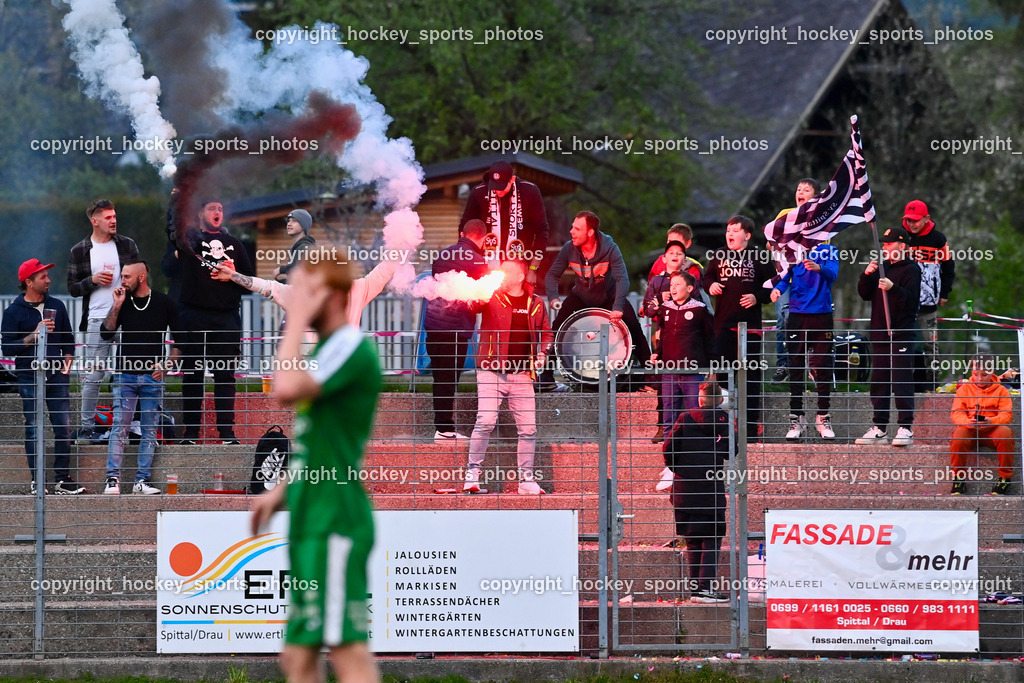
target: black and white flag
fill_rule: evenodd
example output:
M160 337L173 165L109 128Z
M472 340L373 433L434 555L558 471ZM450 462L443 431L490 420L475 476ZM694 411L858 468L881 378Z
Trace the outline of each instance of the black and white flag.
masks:
M783 280L791 266L803 260L814 247L829 240L847 227L873 221L875 216L861 144L861 138L857 116L851 116L852 146L826 188L799 207L765 226L764 232L770 246L774 251L777 275L763 285L772 288Z

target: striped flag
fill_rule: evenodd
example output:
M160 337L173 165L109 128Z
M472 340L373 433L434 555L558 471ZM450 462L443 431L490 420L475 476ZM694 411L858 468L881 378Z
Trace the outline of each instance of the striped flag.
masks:
M865 163L861 149L861 139L857 115L851 116L852 134L852 148L847 153L832 179L823 191L799 207L765 226L764 231L770 247L775 251L776 276L766 283L764 287L774 287L785 277L790 267L806 258L812 248L832 238L847 227L874 220L875 213L871 197Z

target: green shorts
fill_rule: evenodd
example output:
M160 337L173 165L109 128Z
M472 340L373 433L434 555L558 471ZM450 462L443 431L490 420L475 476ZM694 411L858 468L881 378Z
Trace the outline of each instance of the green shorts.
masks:
M325 539L289 541L290 575L290 592L289 615L285 638L285 643L312 647L331 646L368 641L367 574L367 561L372 544L333 533Z

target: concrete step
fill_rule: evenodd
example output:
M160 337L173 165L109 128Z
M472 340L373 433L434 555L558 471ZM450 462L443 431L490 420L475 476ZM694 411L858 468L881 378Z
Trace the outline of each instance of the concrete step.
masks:
M886 445L860 446L835 442L803 441L795 443L749 444L745 473L750 493L777 494L859 495L874 494L932 495L949 493L948 442L939 446L920 441L905 449ZM373 440L367 446L362 479L371 493L416 495L461 485L468 460L468 442ZM184 445L159 445L155 455L152 482L164 489L167 474L178 474L180 493L195 493L213 487L214 473L222 472L226 489L242 489L248 487L254 458L254 446ZM597 492L600 445L593 442L549 443L538 443L535 464L541 486L550 492ZM664 464L661 445L646 439L621 439L617 442L618 488L620 492L653 492ZM107 453L105 446L78 446L72 460L73 476L95 494L102 490L105 478ZM0 443L0 454L10 455L0 473L0 495L26 493L31 476L24 463L21 446ZM485 474L493 480L510 481L517 476L516 440L493 439L485 463ZM970 489L988 493L996 475L995 455L988 451L972 461ZM122 490L128 492L136 470L135 446L128 446L122 468ZM1018 493L1018 483L1012 484L1011 493ZM346 472L337 472L335 478L348 476Z
M63 533L76 542L151 542L155 537L156 512L160 510L248 510L253 496L241 495L188 494L147 496L123 495L46 496L47 533ZM978 510L979 533L985 544L994 546L1002 543L1004 534L1019 534L1024 520L1024 500L1019 496L967 496L875 494L807 494L796 492L789 494L754 494L748 498L748 520L751 531L762 531L764 509L826 509L865 508ZM486 495L419 493L376 494L371 497L377 509L574 509L580 511L580 534L597 533L598 493L573 492L528 496L516 495L517 482L505 482ZM675 537L673 513L669 497L665 494L620 491L617 497L623 508L623 539L630 543L663 543ZM34 525L35 498L25 495L0 495L0 543L11 542L16 534L29 534Z
M153 653L156 649L156 600L123 599L89 603L73 600L49 601L44 624L47 651L64 657ZM633 602L618 605L618 644L626 654L633 645L656 646L648 653L701 655L735 651L729 645L731 633L731 606L662 602ZM979 607L981 652L973 656L1002 657L1021 655L1024 632L1024 610L1019 606L1000 606L981 603ZM31 655L33 642L33 604L24 602L0 605L0 615L4 636L0 641L0 654L8 656ZM585 652L597 649L597 628L600 605L591 601L580 604L580 649ZM765 608L760 605L750 605L750 655L765 655ZM770 651L772 657L802 654ZM831 657L864 654L832 652Z

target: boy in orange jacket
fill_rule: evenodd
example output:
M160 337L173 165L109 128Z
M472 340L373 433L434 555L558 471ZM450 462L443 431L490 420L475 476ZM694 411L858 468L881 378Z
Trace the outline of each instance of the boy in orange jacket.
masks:
M996 449L998 460L998 480L991 491L994 496L1007 494L1013 470L1015 435L1008 425L1012 419L1012 404L1009 390L1001 384L994 372L995 364L992 356L980 355L972 359L970 379L961 383L956 393L951 414L955 426L951 442L951 468L955 481L950 494L957 495L965 493L966 463L967 453L976 453L980 447L990 447Z

